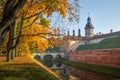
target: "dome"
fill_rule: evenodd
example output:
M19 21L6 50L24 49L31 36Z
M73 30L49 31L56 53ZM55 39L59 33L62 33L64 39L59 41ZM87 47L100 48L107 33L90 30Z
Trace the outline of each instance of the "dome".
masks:
M91 20L90 15L87 19L87 23L85 29L87 29L94 28L91 22Z

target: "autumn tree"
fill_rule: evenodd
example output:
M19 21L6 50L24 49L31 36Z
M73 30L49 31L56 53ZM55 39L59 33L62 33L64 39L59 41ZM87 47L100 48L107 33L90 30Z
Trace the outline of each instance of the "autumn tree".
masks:
M51 16L53 12L57 12L61 14L63 18L65 18L67 14L67 10L70 10L70 14L71 12L73 16L76 17L76 16L77 15L73 14L71 6L69 4L68 0L1 0L0 2L2 5L2 11L0 14L0 20L1 18L0 27L0 47L3 46L3 42L5 42L6 38L7 37L8 37L7 40L8 40L6 43L7 57L7 61L11 61L11 58L14 58L15 54L14 56L16 50L15 50L18 44L20 45L17 47L23 47L21 46L25 45L27 49L31 44L32 46L37 45L41 46L41 47L37 47L40 49L44 49L43 50L47 48L48 42L48 40L51 44L51 42L55 42L54 36L50 31L50 25L48 28L48 25L44 18L42 17L46 15L47 17ZM29 52L29 50L25 50L25 52ZM19 53L21 50L18 49ZM37 42L33 44L32 42ZM39 31L34 31L34 30L38 30ZM54 32L56 32L55 29ZM42 47L42 46L44 45L44 47ZM37 26L36 24L37 22ZM37 32L39 33L36 33ZM38 41L39 40L41 41Z

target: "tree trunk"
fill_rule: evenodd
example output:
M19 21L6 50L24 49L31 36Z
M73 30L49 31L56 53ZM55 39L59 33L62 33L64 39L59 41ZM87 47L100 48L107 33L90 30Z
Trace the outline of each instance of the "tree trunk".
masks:
M19 56L18 55L15 47L15 57Z
M11 59L14 59L15 57L15 49L13 49L11 55Z
M11 51L9 49L7 52L7 62L10 62L11 60Z
M3 14L3 19L1 23L0 21L0 48L2 46L2 42L3 43L6 36L5 36L7 32L8 34L9 28L9 27L14 21L16 17L19 10L24 6L27 1L28 0L18 0L18 1L14 6L13 4L17 1L15 0L8 0L5 7Z
M18 40L13 38L17 37L16 36L16 21L13 21L15 22L10 25L9 38L7 45L7 53L8 57L7 55L7 61L11 61L12 58L13 59L16 57L15 50L17 46L16 43L17 45ZM11 58L10 56L11 54ZM11 59L9 59L10 57ZM15 47L15 45L16 45L16 46Z
M7 45L7 60L8 62L12 60L13 58L12 53L13 55L12 50L14 50L10 48L14 45L13 44L14 32L14 27L15 29L14 23L10 25L9 37Z

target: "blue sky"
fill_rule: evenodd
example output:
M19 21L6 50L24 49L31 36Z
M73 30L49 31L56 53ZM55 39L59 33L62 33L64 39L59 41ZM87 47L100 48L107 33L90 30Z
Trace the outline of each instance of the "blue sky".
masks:
M88 13L90 13L90 18L91 16L92 23L94 27L94 33L96 34L97 32L101 32L105 34L105 33L109 33L111 28L112 29L114 30L112 31L120 31L120 0L80 0L80 7L81 5L80 14L80 23L78 24L71 24L70 26L70 30L71 30L75 29L76 31L76 36L77 34L77 29L79 28L81 29L81 33L83 37L85 33L84 32L84 28L87 22Z

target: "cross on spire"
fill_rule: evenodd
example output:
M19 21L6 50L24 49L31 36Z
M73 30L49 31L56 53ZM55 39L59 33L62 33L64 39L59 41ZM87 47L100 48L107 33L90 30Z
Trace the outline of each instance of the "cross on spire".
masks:
M90 16L90 13L88 11L88 16Z

